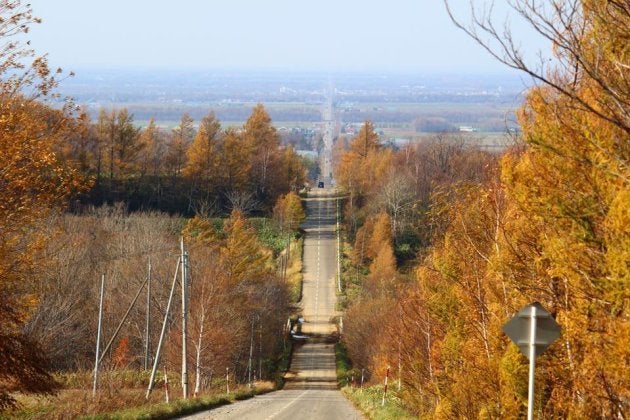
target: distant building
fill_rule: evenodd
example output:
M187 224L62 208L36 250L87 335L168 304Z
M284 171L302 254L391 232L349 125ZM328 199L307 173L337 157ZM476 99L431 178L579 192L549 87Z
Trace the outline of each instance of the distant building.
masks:
M476 132L477 130L471 126L460 126L459 128L459 132Z

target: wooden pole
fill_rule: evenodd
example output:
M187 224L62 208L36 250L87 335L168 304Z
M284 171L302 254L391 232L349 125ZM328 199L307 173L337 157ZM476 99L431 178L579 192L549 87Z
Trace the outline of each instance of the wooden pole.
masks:
M188 384L187 361L187 256L184 250L184 246L183 237L181 239L181 261L182 265L181 282L182 328L182 360L181 377L183 398L187 400L188 394Z
M151 259L149 258L148 264L147 289L146 308L145 331L145 349L144 366L144 370L148 370L150 362L149 358L150 348L150 311L151 289L151 282L152 270Z
M100 342L102 326L103 303L105 275L103 274L101 278L100 294L99 305L98 322L97 331L96 350L95 361L94 373L93 388L93 397L95 397L98 383L98 376L99 358Z

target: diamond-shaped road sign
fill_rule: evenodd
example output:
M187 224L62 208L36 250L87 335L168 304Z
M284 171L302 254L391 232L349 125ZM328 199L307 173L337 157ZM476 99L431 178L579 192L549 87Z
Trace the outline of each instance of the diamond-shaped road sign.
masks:
M540 303L536 302L521 308L513 318L503 325L502 329L507 336L518 346L520 350L526 357L530 358L530 346L532 334L531 328L532 314L535 318L535 355L536 357L543 353L555 340L559 338L561 330L560 327L547 310L546 311Z

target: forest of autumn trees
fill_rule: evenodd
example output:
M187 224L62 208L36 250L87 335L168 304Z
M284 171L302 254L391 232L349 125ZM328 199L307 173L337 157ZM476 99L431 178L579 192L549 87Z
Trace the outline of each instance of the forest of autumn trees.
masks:
M95 205L123 202L132 210L151 209L187 215L192 215L201 208L216 214L227 214L234 206L234 197L248 196L256 205L248 210L263 214L269 211L280 194L301 189L305 181L305 165L290 146L285 147L280 144L280 138L263 106L258 104L242 129L223 129L212 111L202 118L197 129L190 116L184 114L176 128L165 130L158 127L152 118L143 130L134 126L133 117L126 109L101 111L96 122L92 122L86 111L81 111L76 119L73 135L62 139L57 148L60 157L79 168L85 176L94 178L94 187L81 198L81 203Z
M369 122L338 159L337 175L348 196L345 209L351 247L351 266L346 270L347 292L352 298L344 321L344 342L356 369L368 369L374 382L381 381L388 365L392 368L394 380L400 378L403 403L422 418L523 418L527 408L527 360L502 332L501 327L521 306L538 300L548 309L562 327L562 336L537 361L535 415L539 418L626 418L630 409L630 328L628 320L630 265L630 137L628 66L630 9L626 2L590 1L556 3L555 9L527 1L515 2L534 27L553 41L558 61L557 71L539 73L525 65L515 46L479 15L468 30L481 43L488 34L504 41L496 55L511 66L526 71L541 83L531 89L518 114L522 133L517 144L501 156L492 156L445 138L406 148L393 154L379 146ZM405 258L405 247L414 245L418 250L416 267Z

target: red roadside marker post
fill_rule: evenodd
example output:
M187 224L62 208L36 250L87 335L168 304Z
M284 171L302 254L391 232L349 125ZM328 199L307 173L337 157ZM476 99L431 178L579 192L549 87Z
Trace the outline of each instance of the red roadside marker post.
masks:
M382 406L384 406L387 392L388 384L388 380L390 371L390 367L388 366L386 371L386 375L384 385L384 391L382 401Z

